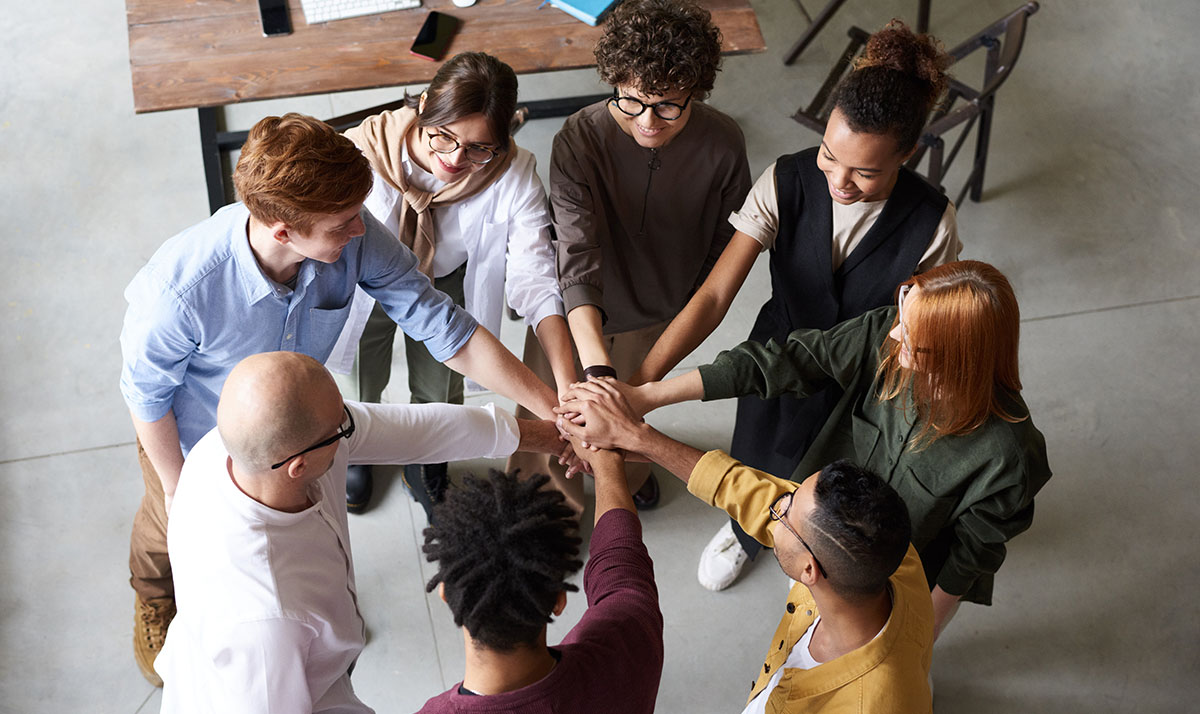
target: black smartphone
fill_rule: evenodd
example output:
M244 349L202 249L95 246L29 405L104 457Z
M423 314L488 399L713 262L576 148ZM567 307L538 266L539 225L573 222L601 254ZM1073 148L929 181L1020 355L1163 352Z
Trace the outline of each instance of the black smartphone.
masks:
M432 10L428 15L411 48L412 54L433 61L439 61L444 55L447 47L452 37L458 28L459 20L452 16Z
M273 36L286 35L292 32L287 0L258 0L261 23L264 36Z

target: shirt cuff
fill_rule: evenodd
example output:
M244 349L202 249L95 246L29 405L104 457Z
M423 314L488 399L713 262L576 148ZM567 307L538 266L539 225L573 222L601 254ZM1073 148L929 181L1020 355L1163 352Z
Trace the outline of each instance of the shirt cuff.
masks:
M525 321L528 326L536 330L541 321L548 317L556 315L565 317L564 305L562 300L556 296L545 300L534 308L530 313L525 316Z
M737 461L728 454L720 450L706 452L697 463L690 475L687 487L689 492L711 506L716 506L716 494L724 476Z
M963 596L981 575L977 572L969 572L962 567L962 563L957 562L952 553L950 557L940 570L936 578L936 585L948 594L955 596Z
M452 320L443 333L422 342L436 361L444 362L457 354L466 344L478 326L478 322L461 307L455 306Z
M743 218L737 211L730 213L728 220L735 230L742 232L752 238L760 244L760 252L768 250L773 245L776 235L758 224Z
M733 372L728 366L722 363L723 352L713 363L700 366L698 370L702 379L703 391L702 401L708 401L731 398L741 395L734 387Z
M603 306L603 292L599 287L586 283L576 283L563 288L563 298L567 314L578 307L585 305L593 305L600 310L602 323L607 322L607 318Z

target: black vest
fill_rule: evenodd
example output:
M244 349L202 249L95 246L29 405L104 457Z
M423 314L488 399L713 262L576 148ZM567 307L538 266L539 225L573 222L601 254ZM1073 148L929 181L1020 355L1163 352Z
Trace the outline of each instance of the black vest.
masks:
M914 273L946 209L948 198L904 167L878 219L838 269L832 270L832 202L825 175L816 165L818 147L778 158L775 169L778 201L779 231L769 259L773 295L760 311L749 339L764 343L771 339L782 342L793 330L803 328L825 329L894 300L896 287ZM788 477L840 398L836 385L804 400L787 397L769 401L747 396L740 399L731 454L743 462L782 477Z

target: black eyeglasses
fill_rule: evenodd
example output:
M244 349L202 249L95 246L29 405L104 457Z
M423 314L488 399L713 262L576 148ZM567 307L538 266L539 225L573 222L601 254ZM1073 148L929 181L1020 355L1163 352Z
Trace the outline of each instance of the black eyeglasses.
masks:
M631 117L635 117L640 115L650 108L658 118L668 121L673 121L679 118L690 102L691 93L682 104L664 101L652 104L647 104L633 97L619 95L615 88L610 102L616 105L621 112Z
M272 471L278 469L284 465L289 461L297 457L315 450L323 448L338 441L340 439L344 438L348 439L354 433L355 425L351 414L347 407L343 404L343 409L346 416L346 421L336 434L286 458L279 462L271 466Z
M823 577L828 578L827 573L811 548L786 519L787 512L790 508L794 497L795 491L781 495L769 508L769 512L772 520L779 521L804 547L809 552ZM782 504L782 509L778 507ZM786 504L783 502L786 498Z
M485 165L496 157L500 151L480 145L462 145L453 137L447 134L430 131L427 136L430 149L439 154L451 154L460 148L464 149L467 160L476 165Z

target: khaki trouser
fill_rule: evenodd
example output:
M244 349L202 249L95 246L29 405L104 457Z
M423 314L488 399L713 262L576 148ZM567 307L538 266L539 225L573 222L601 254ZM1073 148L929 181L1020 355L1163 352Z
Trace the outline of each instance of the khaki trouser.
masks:
M372 310L359 343L359 348L350 375L335 374L334 378L344 398L364 402L378 403L390 380L394 341L397 325L377 302ZM425 345L405 335L405 352L412 403L441 403L462 404L464 400L463 376L432 357ZM435 288L445 293L460 307L465 302L463 284L465 264L454 272L433 281Z
M134 519L131 536L130 557L131 586L142 600L174 596L171 568L168 556L166 530L167 518L161 481L144 450L138 440L137 452L145 486L144 496Z
M639 366L670 322L666 321L646 328L605 336L604 343L619 379L627 379ZM543 472L550 475L552 486L564 494L567 504L579 514L584 512L583 480L578 476L568 480L565 476L565 468L558 463L557 457L544 454L517 452L510 457L507 464L508 472L518 468L525 477ZM552 389L556 389L552 369L531 327L527 331L524 349L524 363ZM627 463L626 474L632 492L636 492L650 476L650 463ZM517 411L517 418L538 418L521 406ZM582 375L582 368L576 359L576 373Z

